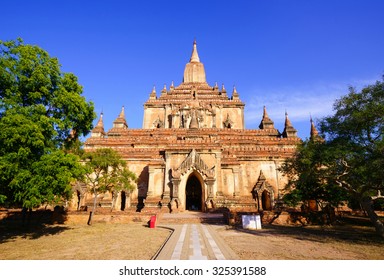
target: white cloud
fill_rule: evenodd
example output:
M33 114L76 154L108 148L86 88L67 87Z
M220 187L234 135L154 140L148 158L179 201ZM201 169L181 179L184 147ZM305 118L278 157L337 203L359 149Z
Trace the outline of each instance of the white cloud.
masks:
M315 119L324 117L328 115L332 114L335 100L348 93L349 86L352 85L358 90L369 84L373 84L376 80L362 80L351 83L345 82L324 84L324 83L293 88L289 87L281 88L255 89L245 95L249 97L248 100L242 100L246 103L245 112L245 120L248 125L258 125L261 121L263 110L263 106L266 106L268 114L273 121L278 123L284 121L286 110L291 121L296 122L309 121L310 115Z

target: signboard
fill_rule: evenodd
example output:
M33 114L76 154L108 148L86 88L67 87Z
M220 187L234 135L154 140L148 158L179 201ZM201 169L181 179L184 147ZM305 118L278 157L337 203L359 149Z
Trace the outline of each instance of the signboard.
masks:
M261 226L261 222L260 215L242 215L242 225L244 229L249 229L254 230L263 228Z

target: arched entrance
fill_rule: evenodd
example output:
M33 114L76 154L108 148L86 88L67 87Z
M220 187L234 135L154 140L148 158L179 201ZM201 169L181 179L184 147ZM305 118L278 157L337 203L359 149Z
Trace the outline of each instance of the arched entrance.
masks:
M186 210L190 210L201 211L202 209L202 188L201 184L199 180L196 176L192 174L188 179L187 181L185 193L186 199Z
M265 210L272 210L272 206L270 194L267 190L264 190L262 193L262 209Z

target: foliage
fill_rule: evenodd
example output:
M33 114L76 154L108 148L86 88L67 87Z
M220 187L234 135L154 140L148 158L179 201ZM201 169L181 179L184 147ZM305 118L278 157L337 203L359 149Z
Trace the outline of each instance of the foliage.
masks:
M333 177L341 187L356 196L361 197L374 195L380 190L384 190L384 178L382 171L384 167L384 141L383 137L384 129L384 83L379 81L372 85L368 86L357 92L352 88L350 88L350 93L335 102L334 109L337 112L332 116L324 118L321 123L321 130L335 156L335 160L332 166L333 170Z
M322 119L320 123L320 131L323 140L311 139L302 143L293 159L289 160L283 165L282 170L289 178L289 187L296 189L285 197L292 201L320 198L334 205L346 195L352 201L358 201L370 218L378 233L384 237L384 227L373 210L372 203L372 197L384 190L384 178L382 170L384 170L384 142L383 138L384 128L384 82L377 81L375 84L367 86L359 92L350 87L350 93L335 101L334 108L335 114Z
M135 184L137 179L135 174L127 169L126 163L115 150L108 148L101 148L94 151L90 152L84 154L83 159L85 162L86 170L85 183L90 186L91 190L94 195L94 201L93 212L96 208L97 194L104 193L108 191L116 196L118 192L123 191L131 192L135 188Z
M47 52L36 46L26 45L20 39L16 41L0 42L0 204L21 206L29 208L38 206L42 203L51 203L68 197L70 193L70 183L82 174L80 165L77 158L67 152L81 135L86 135L92 127L92 122L95 117L92 103L86 101L82 94L82 88L78 83L76 75L61 72L58 60L49 56Z
M317 204L321 206L328 204L333 207L337 207L341 203L349 197L345 190L341 189L331 179L329 181L330 169L326 167L334 161L331 151L327 149L327 144L323 141L315 141L311 139L302 142L298 146L294 157L286 160L280 169L288 178L289 180L285 190L287 192L282 199L289 205L294 206L302 202L305 202L311 200L316 200Z

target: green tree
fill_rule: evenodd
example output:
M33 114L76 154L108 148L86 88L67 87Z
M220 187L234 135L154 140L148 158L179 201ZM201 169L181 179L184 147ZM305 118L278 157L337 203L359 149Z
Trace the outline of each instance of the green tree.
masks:
M78 141L79 137L88 133L92 127L92 122L95 117L93 104L86 101L82 94L82 88L79 84L75 75L61 72L58 60L49 56L47 52L36 46L27 45L20 39L16 41L0 41L0 204L7 206L21 206L27 208L35 207L45 203L53 203L69 198L71 192L70 183L82 175L82 170L77 157L67 152Z
M113 201L111 210L113 209L118 193L123 190L130 192L134 189L136 180L136 175L127 169L126 165L126 161L124 161L116 151L110 148L101 148L84 154L83 158L85 165L87 171L85 175L85 183L89 186L94 197L93 208L89 215L88 225L92 225L92 218L97 206L97 195L109 191L113 196Z
M331 150L335 160L328 166L331 171L329 180L333 180L340 188L346 190L352 198L360 203L375 227L378 234L384 237L384 226L374 211L372 198L374 198L384 190L384 178L383 174L384 166L384 81L377 81L376 83L363 88L359 93L354 88L350 88L349 94L341 98L335 102L334 107L335 115L327 117L323 119L320 125L320 129L322 133L327 140L327 147Z
M119 193L123 191L127 193L129 198L132 191L136 188L137 178L136 174L131 171L124 166L120 166L118 170L115 178L115 182L113 182L110 186L109 190L112 194L112 200L111 211L114 209L118 195Z
M370 85L357 92L351 87L349 93L338 100L334 104L334 115L323 118L320 123L320 131L323 141L317 141L311 140L305 141L300 145L294 158L290 159L283 165L282 170L289 178L288 187L293 187L290 193L286 195L286 199L296 201L319 198L334 205L344 198L358 201L369 217L375 227L378 234L384 237L384 227L372 207L372 198L377 198L384 189L384 178L382 170L384 170L384 142L383 138L384 126L384 82L377 81L374 85Z
M333 182L328 180L331 170L327 166L334 161L332 153L328 150L325 142L318 139L310 139L299 143L294 157L286 160L280 169L288 178L288 183L285 189L286 193L283 198L286 204L293 206L313 200L319 205L321 209L328 205L335 208L348 198L348 194L344 189L340 189L338 185Z

